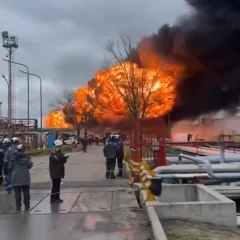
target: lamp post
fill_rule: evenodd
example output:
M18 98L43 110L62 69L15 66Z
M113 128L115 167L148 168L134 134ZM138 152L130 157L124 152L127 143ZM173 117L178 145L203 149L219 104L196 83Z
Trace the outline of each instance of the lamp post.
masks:
M14 98L13 89L12 68L11 67L13 53L18 47L18 37L14 36L9 34L8 31L3 31L2 34L3 45L2 45L8 52L8 59L10 59L6 62L8 62L8 96L9 94L8 101L8 120L11 127L13 115L13 96ZM11 130L9 133L11 134Z
M9 119L10 112L9 111L11 111L10 108L11 99L9 98L11 97L10 90L10 84L8 80L6 79L5 75L2 75L2 77L5 81L7 85L8 89L8 123L10 124ZM8 128L8 134L10 137L11 133L11 128Z
M39 84L40 90L40 132L41 136L40 141L40 145L42 148L42 126L43 116L42 101L42 80L40 76L36 74L31 73L22 71L23 70L18 70L21 72L25 74L26 74L37 77L38 79L39 77L39 81L40 85Z
M10 61L6 59L2 59L2 60L7 62L10 63L11 63L25 67L27 70L27 120L28 130L28 134L27 143L29 143L29 127L30 111L30 91L29 84L30 86L29 75L29 70L28 66L22 63L17 62L13 61Z

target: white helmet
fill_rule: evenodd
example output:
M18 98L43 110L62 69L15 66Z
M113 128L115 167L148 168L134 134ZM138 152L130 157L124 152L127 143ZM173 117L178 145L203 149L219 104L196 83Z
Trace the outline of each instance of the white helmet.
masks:
M59 139L58 139L54 141L54 145L57 147L64 145L63 144L63 142Z
M15 137L13 137L12 140L13 143L19 142L19 138Z
M10 143L10 139L8 138L4 138L3 141L3 143Z
M24 149L24 148L23 144L19 144L18 146L17 144L17 149L20 150Z

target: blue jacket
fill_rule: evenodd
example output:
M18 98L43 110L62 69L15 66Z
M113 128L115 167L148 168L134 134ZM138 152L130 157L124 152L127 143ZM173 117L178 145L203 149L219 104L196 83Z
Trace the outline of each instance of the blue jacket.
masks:
M104 152L104 156L107 158L115 158L117 157L117 153L116 142L112 140L109 140L104 147L103 152Z
M4 164L3 163L4 157L4 152L3 145L4 144L0 143L0 165ZM0 174L1 174L1 173L0 172Z
M11 144L6 151L4 157L4 163L8 165L9 168L11 168L12 160L13 162L16 158L17 160L18 152L19 154L17 147L17 145L15 144Z
M15 186L29 186L30 184L30 175L29 170L33 165L30 159L31 158L26 157L24 153L19 151L14 161L13 160L11 165L12 171L12 185Z

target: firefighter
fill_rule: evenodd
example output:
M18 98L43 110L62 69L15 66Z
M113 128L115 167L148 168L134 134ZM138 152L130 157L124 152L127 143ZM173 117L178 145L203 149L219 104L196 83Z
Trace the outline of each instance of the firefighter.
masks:
M121 137L117 137L116 142L117 156L118 172L117 176L120 177L124 176L123 175L123 164L124 150L123 143L121 139L119 138Z
M60 198L60 194L61 178L62 180L65 176L65 163L66 163L69 156L65 156L61 149L63 144L63 142L59 139L58 139L54 141L54 149L51 150L49 157L49 171L52 182L52 188L51 192L50 203L61 203L64 201Z
M31 169L33 165L31 159L24 154L25 149L22 144L18 144L20 145L17 145L18 154L16 154L15 160L11 162L12 176L12 183L15 195L16 209L17 211L21 211L22 203L22 193L23 195L23 202L25 207L25 211L28 211L30 208L30 174L29 169Z
M116 142L114 136L111 136L109 140L105 145L103 151L104 155L106 159L106 178L115 179L115 175L114 172L116 163L117 151L116 146Z
M5 174L7 174L7 192L10 193L12 192L12 170L11 165L13 160L14 161L16 159L18 152L17 146L20 142L18 138L17 137L13 137L11 141L10 145L7 149L4 156L4 162Z

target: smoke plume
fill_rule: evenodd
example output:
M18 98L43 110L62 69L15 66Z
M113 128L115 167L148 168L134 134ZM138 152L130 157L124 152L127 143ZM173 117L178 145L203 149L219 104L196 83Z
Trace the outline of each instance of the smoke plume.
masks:
M177 85L177 96L175 106L170 113L172 120L179 120L189 118L193 118L203 114L215 112L224 109L235 109L239 104L240 81L240 0L185 0L193 9L192 15L182 19L174 26L165 25L160 28L158 33L142 40L138 47L140 56L142 47L147 47L158 56L160 62L163 60L165 64L183 66ZM140 58L134 51L134 55L129 59L135 58L138 63Z

